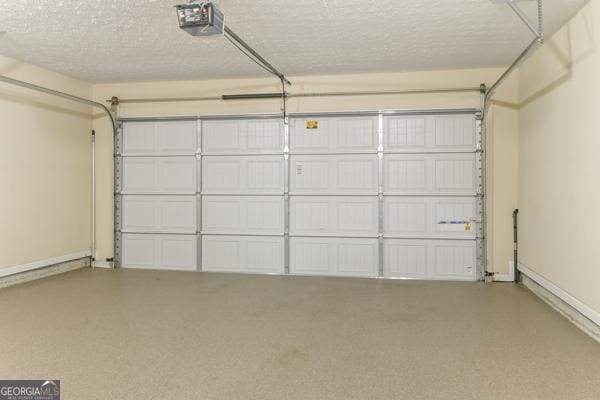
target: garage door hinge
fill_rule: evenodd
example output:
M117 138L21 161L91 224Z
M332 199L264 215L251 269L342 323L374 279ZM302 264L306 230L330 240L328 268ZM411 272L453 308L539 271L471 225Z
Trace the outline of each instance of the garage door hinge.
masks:
M486 271L485 274L486 277L493 277L497 274L496 272L492 272Z

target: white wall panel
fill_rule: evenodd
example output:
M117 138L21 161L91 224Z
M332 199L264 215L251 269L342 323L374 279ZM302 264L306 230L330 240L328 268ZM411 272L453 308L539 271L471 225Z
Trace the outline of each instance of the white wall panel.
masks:
M123 197L123 215L122 230L129 232L154 232L177 233L196 233L196 215L197 213L196 196L157 196L127 195Z
M290 200L291 219L290 224L290 234L308 234L325 235L329 234L350 235L378 235L378 197L355 197L307 196L292 196Z
M384 173L385 189L386 194L457 194L474 195L477 190L476 165L475 154L392 154L385 157Z
M387 196L384 199L385 214L384 223L384 232L386 236L417 237L464 238L475 238L477 213L475 197L409 197Z
M284 202L282 196L203 196L203 233L236 233L241 234L245 233L276 234L284 234Z
M161 122L126 122L123 126L123 153L131 155L140 154L194 154L197 150L199 141L198 136L197 121L163 121Z
M197 188L196 175L196 158L192 156L188 157L123 157L123 193L134 193L138 192L147 193L167 194L178 193L196 193Z
M322 117L294 118L290 119L290 148L292 152L346 152L369 151L377 151L378 145L378 116L365 116L361 117ZM317 128L310 129L306 125L315 123L319 124Z
M284 142L284 137L283 124L281 119L258 119L254 120L213 120L203 121L203 151L205 154L216 153L228 153L283 152Z
M224 194L232 193L253 194L282 194L284 182L284 168L282 156L211 156L203 158L203 193Z
M291 274L310 275L349 276L372 277L377 276L378 266L378 239L364 239L309 237L291 237L290 242L290 270Z
M145 234L135 234L125 233L122 235L123 253L123 266L127 268L139 268L185 270L196 270L197 240L197 236L193 235L167 235Z
M384 275L391 278L395 277L421 279L476 280L476 242L472 240L430 240L400 239L384 239Z
M203 270L212 272L271 273L284 273L284 242L283 237L237 236L215 236L207 235L203 237L203 249L202 258Z
M384 150L389 151L404 151L413 152L432 151L473 151L476 147L476 140L475 119L473 115L438 115L436 116L390 116L384 118Z
M378 194L378 155L297 155L290 157L291 166L290 171L291 193L335 194Z

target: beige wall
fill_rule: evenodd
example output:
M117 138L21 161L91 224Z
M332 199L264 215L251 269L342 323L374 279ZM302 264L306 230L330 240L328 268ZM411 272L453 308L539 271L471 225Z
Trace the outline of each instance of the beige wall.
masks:
M512 228L511 214L516 205L517 194L516 147L517 111L500 105L494 105L491 110L493 123L488 126L489 160L495 175L488 174L489 205L493 204L488 232L489 269L504 273L508 272L508 263L512 256ZM305 77L292 77L293 86L288 90L293 93L335 91L356 91L395 90L454 87L478 87L481 82L491 84L500 74L503 69L467 70ZM183 82L154 82L94 85L94 100L103 101L114 96L124 98L217 96L223 94L280 91L280 86L276 79L238 79ZM479 93L468 94L405 95L401 96L369 96L334 98L306 98L289 100L288 112L349 111L391 109L412 109L481 107ZM143 104L122 104L118 111L121 117L200 115L262 113L276 113L281 111L281 101L260 101L210 102ZM98 259L112 257L112 141L108 119L99 115L93 124L99 133L98 142L99 173L98 178ZM497 98L507 102L517 102L517 81L512 79L499 90Z
M488 133L487 174L488 181L487 190L487 205L488 239L487 256L490 263L490 270L503 274L509 274L509 265L513 260L513 229L512 214L518 203L518 175L519 171L518 126L518 110L516 106L518 99L518 71L515 71L514 75L503 84L503 91L494 96L487 118Z
M91 208L90 185L90 133L92 122L90 108L0 83L0 269L90 250L90 212ZM92 85L82 82L4 57L0 56L0 74L89 98L92 94Z
M597 153L600 143L594 117L600 107L600 53L597 49L600 25L600 0L592 0L573 20L537 51L497 93L488 119L488 261L490 270L505 273L512 258L511 211L520 207L520 246L522 263L600 313L600 246L596 245L596 221L600 220L600 168ZM112 257L112 140L108 118L97 113L92 124L90 108L0 83L0 268L56 257L89 249L91 212L89 134L92 125L98 132L98 259ZM154 82L92 85L0 56L0 74L6 75L100 101L116 96L123 98L206 96L230 93L276 91L281 89L275 79L238 79L183 82ZM332 91L393 90L473 86L494 81L503 69L466 70L306 77L293 77L292 93ZM440 94L294 99L288 103L289 112L481 107L478 94ZM131 104L119 106L119 116L156 116L275 113L281 110L280 101L261 101Z
M597 48L600 38L600 0L592 0L573 20L553 37L521 68L520 81L521 108L519 112L519 156L520 259L523 264L596 311L600 313L600 249L597 226L600 221L600 133L596 119L600 111L600 52Z

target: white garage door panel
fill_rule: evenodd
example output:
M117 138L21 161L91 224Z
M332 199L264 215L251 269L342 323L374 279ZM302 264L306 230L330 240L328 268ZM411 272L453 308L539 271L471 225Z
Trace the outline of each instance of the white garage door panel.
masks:
M203 256L202 263L204 271L218 272L269 273L284 273L284 237L235 236L213 236L207 235L203 237Z
M124 121L117 148L122 153L116 197L119 251L115 258L125 267L179 269L226 272L461 280L481 280L483 268L482 208L481 202L483 158L478 156L483 140L475 111L440 112L294 115L289 118L289 138L281 118L266 116L169 121L162 120Z
M474 240L463 240L459 241L445 240L420 240L384 239L384 271L385 277L398 277L422 279L476 280L476 244Z
M314 237L306 238L294 237L290 239L290 273L300 275L352 276L371 277L377 276L378 266L378 239L372 239L328 238Z
M475 153L471 154L417 154L413 155L399 154L386 155L384 163L385 177L385 192L390 195L411 193L418 194L434 194L438 195L453 194L475 195L477 191L476 162Z
M384 118L384 148L388 151L429 151L433 150L450 151L473 151L476 146L476 140L475 119L473 115L439 115L437 116L393 116Z
M384 200L385 211L384 230L386 237L392 236L411 237L434 237L445 238L474 239L476 235L476 197L429 197L425 198L417 197L404 197L386 196Z
M196 212L197 208L195 196L157 196L127 195L123 197L123 222L122 227L123 231L132 232L153 232L176 233L196 233Z
M325 118L313 117L298 119L291 119L290 124L290 146L291 152L301 152L305 151L316 152L345 152L368 151L377 151L378 145L378 117L364 116L366 117L353 117ZM308 129L307 124L312 124L315 120L318 124L318 128L314 129Z
M203 121L203 150L205 154L212 153L238 153L283 152L284 143L283 124L281 120L265 119L260 119L256 120L225 120Z
M145 154L195 154L199 141L199 135L196 121L170 121L168 122L130 122L125 124L123 130L123 152L128 155Z
M203 196L203 225L202 232L208 234L212 233L265 234L278 234L283 235L284 229L284 201L282 196Z
M378 194L378 155L350 155L324 156L315 155L309 156L297 155L290 158L291 165L290 174L291 190L292 194Z
M306 196L293 196L290 200L291 219L290 224L290 234L325 235L378 235L378 197L354 197Z
M197 190L196 173L196 157L125 157L123 160L123 192L131 194L140 193L175 194L180 193L195 194Z
M143 234L134 234L124 233L122 237L123 248L122 261L123 265L129 268L139 268L185 270L196 270L197 238L195 235L165 235Z
M283 157L277 156L212 156L203 158L203 194L283 194L284 176L284 170Z

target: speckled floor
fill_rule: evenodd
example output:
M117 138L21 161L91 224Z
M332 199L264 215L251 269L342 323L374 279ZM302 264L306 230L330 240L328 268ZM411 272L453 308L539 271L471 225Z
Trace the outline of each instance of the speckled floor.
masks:
M530 293L511 284L436 283L300 277L251 276L167 272L90 270L85 269L6 289L0 290L0 379L62 379L63 399L362 399L441 399L600 400L600 346Z

